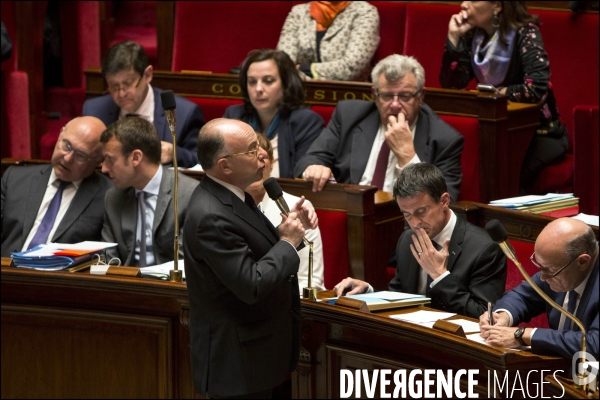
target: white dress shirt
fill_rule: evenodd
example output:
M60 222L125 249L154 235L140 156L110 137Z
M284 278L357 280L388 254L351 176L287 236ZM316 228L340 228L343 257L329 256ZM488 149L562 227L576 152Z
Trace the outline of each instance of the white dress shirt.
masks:
M146 215L142 215L142 209L138 209L136 224L135 258L138 262L139 266L141 240L142 234L142 227L141 218L145 218L146 224L146 266L150 266L155 265L155 259L153 249L153 238L152 231L155 212L163 173L162 168L159 166L156 173L144 188L145 195ZM136 197L140 191L136 189L135 191Z
M380 124L376 137L373 144L367 164L359 185L371 185L381 147L385 139L385 132L387 128L384 124ZM398 160L394 153L390 150L384 183L383 191L392 192L394 184L403 168L408 165L421 162L417 154L405 165L401 167L398 164ZM415 132L418 118L410 127L413 140L414 141Z
M324 284L324 276L323 247L319 228L313 229L305 230L305 238L309 241L313 242L313 270L312 287L319 289L317 290L325 289ZM258 207L275 227L280 226L282 218L276 202L269 198L268 194L266 193ZM300 264L298 274L298 282L301 294L303 288L308 286L309 252L309 247L306 246L297 253L300 257ZM290 208L301 199L283 191L283 197ZM305 200L304 204L310 208L314 209L310 201Z
M49 180L46 189L45 194L43 198L34 223L24 243L22 251L24 251L28 249L29 244L35 235L45 215L47 210L59 187L59 182L54 170L54 168L52 168ZM63 189L62 198L58 212L52 228L48 236L47 243L51 243L56 230L64 217L77 191L81 184L82 180L72 182Z
M278 160L278 134L274 134L276 135L271 139L270 138L270 143L273 150L273 159L271 163L272 167L272 169L270 175L272 177L279 178L280 176L280 172ZM274 224L274 226L278 226L278 224Z

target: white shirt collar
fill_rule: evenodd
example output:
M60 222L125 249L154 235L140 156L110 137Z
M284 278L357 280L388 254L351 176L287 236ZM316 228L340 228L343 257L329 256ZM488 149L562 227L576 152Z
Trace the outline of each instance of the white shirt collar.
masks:
M590 277L592 272L593 272L594 267L592 264L592 267L586 277L574 290L578 293L579 297L581 297L582 296L588 281Z
M52 168L51 171L50 179L49 180L47 186L54 185L55 181L58 179L59 179L56 174L54 168ZM79 179L81 180L73 181L71 182L75 188L76 189L78 189L83 179Z
M157 167L157 171L153 177L144 188L143 190L144 192L150 194L158 196L163 173L162 166ZM139 190L135 189L136 197L139 192Z
M211 175L207 173L206 173L211 179L228 189L236 195L243 202L245 202L245 192L241 189L238 187L218 179Z
M457 218L453 211L449 209L450 214L451 213L449 221L439 234L432 238L432 241L434 241L441 246L442 246L446 239L451 239L452 234L454 230L457 220Z

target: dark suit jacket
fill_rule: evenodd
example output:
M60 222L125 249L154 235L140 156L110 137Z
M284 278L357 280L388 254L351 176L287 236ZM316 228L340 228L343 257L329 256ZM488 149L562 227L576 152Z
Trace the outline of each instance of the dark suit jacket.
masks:
M299 159L304 155L315 140L321 133L324 127L324 122L320 115L309 109L297 109L292 111L289 117L280 119L278 133L279 176L283 178L294 178L294 168ZM223 118L242 119L244 105L234 105L227 108Z
M556 355L571 359L576 352L580 350L581 338L581 330L573 323L573 330L563 331L558 329L561 313L546 303L534 290L529 283L525 282L507 292L496 304L495 309L506 309L513 315L513 325L517 325L523 322L528 322L534 317L546 311L548 317L549 329L538 328L532 337L531 348L534 353ZM586 329L587 352L593 355L597 361L600 357L599 328L599 258L597 259L585 288L575 315L582 323ZM553 292L546 281L541 281L539 272L531 278L546 294L560 306L564 303L566 292ZM566 324L572 321L567 319Z
M10 252L20 252L33 225L43 199L53 166L48 165L9 167L1 179L2 236L1 253L3 257L10 257ZM84 179L76 193L66 213L52 237L51 242L70 243L76 243L87 240L94 241L100 240L102 227L105 193L113 184L107 177L95 171L91 176Z
M192 372L196 392L204 396L207 392L212 397L234 396L268 390L283 382L287 373L295 369L299 357L300 333L300 309L297 276L299 256L289 243L279 240L278 232L264 216L261 221L253 211L231 191L205 176L192 195L184 228L183 239L186 277L190 304L190 333Z
M294 170L295 177L301 177L306 168L311 165L323 165L331 168L337 182L344 183L358 184L365 170L376 135L380 125L380 115L374 102L358 100L346 100L338 103L328 126L314 142L306 154L297 164ZM425 103L421 105L414 140L415 150L421 161L436 165L444 175L452 201L457 201L462 177L460 159L464 141L463 136L439 118Z
M451 273L431 288L427 288L427 296L431 298L431 306L445 311L456 313L474 318L478 318L487 308L487 301L494 303L503 295L506 282L506 258L497 243L493 242L485 230L467 222L461 217L457 215L457 221L450 242L447 269ZM390 290L409 293L417 293L419 276L421 268L412 254L409 246L412 242L413 229L407 229L400 237L396 251L397 265L396 274L388 286Z
M138 211L138 202L134 187L122 190L113 188L108 191L105 198L104 225L102 229L102 241L118 243L119 246L106 250L107 258L118 257L123 265L137 265L135 258L136 232ZM174 214L172 197L174 170L162 166L163 170L152 229L153 252L155 257L155 264L160 264L174 260ZM178 185L178 215L180 231L183 226L189 201L192 193L199 183L196 179L180 174Z
M196 149L198 134L205 122L202 111L198 105L180 96L175 95L176 107L176 129L177 151L177 160L179 166L188 168L198 164ZM86 100L83 107L83 116L95 116L101 120L108 126L119 119L120 109L112 99L110 95L106 95ZM154 125L161 140L167 142L172 143L172 136L166 118L166 114L163 108L160 95L163 90L153 87L155 103L154 116Z

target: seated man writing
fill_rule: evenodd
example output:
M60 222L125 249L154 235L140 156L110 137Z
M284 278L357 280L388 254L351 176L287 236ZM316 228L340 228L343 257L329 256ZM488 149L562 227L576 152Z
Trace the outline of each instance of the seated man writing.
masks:
M399 207L411 229L404 231L400 237L396 250L397 267L395 276L389 284L389 289L393 291L426 295L431 298L431 307L476 318L486 309L488 301L494 302L502 296L506 280L506 259L499 247L489 236L485 230L471 224L458 216L449 208L450 198L444 177L438 168L428 163L411 164L402 170L394 186L393 193ZM337 296L372 292L373 288L366 282L351 278L347 278L334 287Z
M107 259L118 257L123 265L146 267L174 260L174 229L173 190L174 170L160 165L161 153L160 139L153 125L144 119L137 117L132 117L114 122L102 135L101 140L105 159L101 170L108 175L116 186L106 193L102 240L106 242L116 242L119 246L106 250ZM178 185L178 215L180 231L182 229L188 204L192 193L199 182L180 173Z
M596 360L600 357L599 350L599 281L598 277L599 263L598 257L599 249L593 230L581 221L570 218L560 218L549 223L540 233L536 241L531 261L541 270L531 278L549 297L580 320L586 330L587 350ZM581 330L572 320L550 306L537 294L529 283L524 282L514 289L509 291L496 303L493 314L494 324L490 325L487 313L480 315L481 336L485 338L487 343L505 347L514 347L529 345L534 353L558 355L571 359L576 352L580 350L581 338ZM523 322L529 322L532 318L546 312L548 317L549 328L516 327Z
M380 61L372 71L374 102L359 100L339 101L330 122L296 165L293 174L313 182L313 191L321 190L331 177L341 183L377 186L381 190L391 192L400 171L409 164L421 162L431 163L440 169L446 181L451 201L457 201L462 177L460 160L464 140L461 134L440 119L430 107L423 103L425 75L423 67L412 57L392 55Z
M1 251L2 257L10 257L11 253L23 251L39 245L53 242L64 243L76 243L87 240L96 241L100 239L105 193L112 185L110 181L96 169L102 158L102 149L99 139L106 126L96 117L79 117L72 120L62 129L55 147L50 164L31 166L9 167L2 177L1 193L2 203L2 236Z

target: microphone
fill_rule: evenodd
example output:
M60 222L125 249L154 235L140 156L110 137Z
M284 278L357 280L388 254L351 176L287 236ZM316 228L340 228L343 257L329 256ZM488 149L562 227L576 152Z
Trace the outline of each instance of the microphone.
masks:
M263 182L263 185L267 193L272 200L275 201L281 212L287 216L290 212L290 210L287 203L283 197L283 192L278 182L274 177L270 177ZM309 260L308 283L308 287L303 288L303 297L312 301L317 301L316 295L317 293L316 288L312 288L313 266L313 242L309 241L304 237L303 240L309 247Z
M164 111L165 109L167 121L169 125L171 131L174 132L176 124L176 117L175 112L176 104L174 94L172 90L166 90L161 93L161 100ZM175 142L172 143L175 144Z
M500 222L496 219L490 221L486 224L485 228L493 241L497 242L505 254L517 267L524 278L539 295L551 306L575 322L580 329L582 334L581 341L581 362L585 363L586 345L586 331L582 323L572 314L564 309L556 303L534 283L517 258L515 250L508 240L507 232ZM574 382L574 386L579 389L583 389L586 394L588 385L585 376L578 373L577 376L580 381L585 382L582 386Z
M174 179L173 197L174 211L174 270L170 270L170 281L182 282L182 271L178 269L179 249L179 232L178 209L178 170L176 146L176 117L175 113L176 103L173 91L171 90L166 90L161 93L161 100L172 136Z

